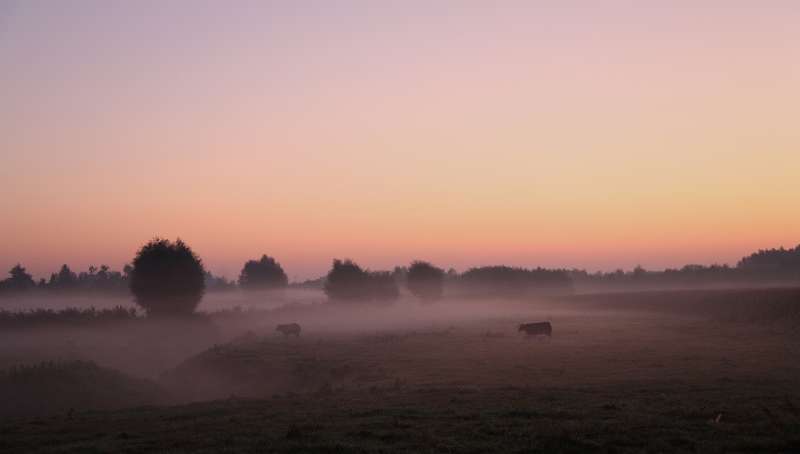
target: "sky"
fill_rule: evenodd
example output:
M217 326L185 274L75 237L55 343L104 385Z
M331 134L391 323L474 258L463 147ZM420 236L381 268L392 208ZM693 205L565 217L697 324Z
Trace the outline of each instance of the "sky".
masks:
M48 275L64 262L77 270L104 263L119 270L147 240L157 236L187 241L213 272L235 278L245 260L267 254L278 258L293 280L323 275L333 258L349 257L372 269L386 269L418 258L461 270L471 266L497 264L612 270L640 265L652 270L692 263L731 263L759 248L797 245L800 235L800 2L775 0L609 1L330 0L242 1L0 1L0 271L22 262L36 277Z

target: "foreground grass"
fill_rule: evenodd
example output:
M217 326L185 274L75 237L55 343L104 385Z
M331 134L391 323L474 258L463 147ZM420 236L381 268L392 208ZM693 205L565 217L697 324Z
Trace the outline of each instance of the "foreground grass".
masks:
M370 392L334 391L312 395L283 395L264 400L231 399L171 407L147 407L109 412L86 412L35 419L0 420L0 449L9 452L421 452L792 452L800 450L800 394L792 383L719 381L704 383L666 382L630 383L602 386L554 388L501 388L489 389L447 388L377 389Z

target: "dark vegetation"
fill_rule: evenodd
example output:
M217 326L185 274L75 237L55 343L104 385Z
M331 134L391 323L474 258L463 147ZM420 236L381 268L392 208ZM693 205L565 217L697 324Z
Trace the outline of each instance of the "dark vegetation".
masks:
M202 298L205 288L205 272L202 262L188 246L179 239L174 243L168 240L156 238L145 245L139 250L133 261L133 268L131 272L131 290L138 305L145 309L149 315L184 315L193 313Z
M123 294L127 292L127 279L129 278L131 269L130 266L126 266L121 273L116 271L112 271L107 265L101 265L99 269L91 265L87 272L81 272L77 274L70 269L68 265L64 264L61 268L58 273L53 273L47 283L42 285L42 287L51 291L64 294L77 292L103 294Z
M27 273L26 269L21 265L17 263L9 272L9 276L7 279L0 281L0 291L7 293L27 291L35 287L36 285L31 275Z
M68 265L64 264L57 273L52 273L49 279L40 279L37 283L21 264L14 266L9 272L9 278L0 281L0 296L18 296L22 294L27 294L61 296L95 296L114 297L130 295L130 274L132 269L131 265L124 265L122 272L111 270L109 266L103 264L99 267L91 266L85 271L75 273ZM210 292L231 290L236 288L236 283L206 271L204 276L206 288Z
M638 266L632 271L622 271L589 273L584 270L572 270L568 273L577 287L589 290L627 290L632 289L722 287L736 286L740 287L782 284L800 284L800 244L796 247L788 249L784 248L761 250L741 259L734 267L716 264L708 266L692 264L678 269L667 269L663 271L650 271Z
M443 297L445 272L441 269L434 266L427 262L421 261L416 261L411 264L406 274L406 284L410 292L424 302L433 302Z
M251 290L271 290L285 288L288 284L288 277L279 263L273 258L263 254L260 260L250 260L246 262L240 274L239 280L239 284L242 289Z
M718 287L753 287L800 284L800 245L792 249L774 249L762 250L741 259L736 266L722 265L687 265L681 268L653 271L638 267L630 271L597 272L591 273L584 270L548 269L540 268L530 269L501 266L474 267L461 274L451 268L444 274L442 292L446 294L520 298L539 295L558 295L574 291L585 292ZM437 283L423 289L417 276L408 277L414 267L396 267L392 272L370 272L349 261L335 260L333 268L327 276L291 284L295 288L326 290L331 299L343 301L392 301L398 287L407 287L412 294L425 301L436 300ZM66 264L48 279L36 282L23 266L17 265L10 270L8 279L0 281L0 296L15 296L28 293L60 295L113 295L124 296L130 294L132 266L126 265L121 272L111 270L108 266L90 267L87 271L75 273ZM274 289L288 286L288 279L284 270L275 259L265 255L260 259L246 262L237 283L204 271L205 291L227 291L235 289ZM431 276L432 270L418 267L414 274L421 270ZM438 278L425 277L426 282L436 282ZM332 276L336 282L327 284Z
M351 260L341 260L335 259L331 269L327 276L324 286L324 291L331 301L338 302L378 302L382 303L394 301L400 296L398 286L391 273L383 271L374 272L363 269Z
M550 270L541 268L533 269L516 268L504 266L487 266L489 267L473 268L460 275L452 284L459 293L482 297L490 296L503 297L520 297L572 293L572 281L566 272L559 270Z
M135 308L127 308L119 306L111 309L79 308L67 308L59 310L47 309L35 309L23 311L14 311L0 310L0 329L25 328L44 325L63 324L80 326L98 323L138 320L143 319Z

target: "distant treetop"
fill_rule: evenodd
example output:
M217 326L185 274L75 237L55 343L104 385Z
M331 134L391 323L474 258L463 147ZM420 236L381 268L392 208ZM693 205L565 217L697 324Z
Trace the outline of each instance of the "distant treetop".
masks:
M9 270L9 278L2 281L0 281L0 291L16 292L21 291L25 291L34 288L36 285L32 277L21 264L17 264Z
M800 270L800 245L792 249L786 249L782 247L778 249L774 249L760 250L740 260L737 266L738 268L768 271L769 270L784 270L782 271Z
M335 259L325 281L324 290L329 299L333 301L366 302L390 302L396 300L399 296L399 290L393 274L387 271L371 272L363 269L350 259L344 260Z
M279 263L273 258L263 254L260 260L250 260L246 262L240 274L239 280L239 284L243 289L252 290L263 290L285 288L288 284L288 277Z

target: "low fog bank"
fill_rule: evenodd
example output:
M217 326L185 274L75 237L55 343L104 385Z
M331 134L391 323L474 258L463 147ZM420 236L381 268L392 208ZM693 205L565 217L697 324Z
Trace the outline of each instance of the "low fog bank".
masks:
M303 334L362 334L368 332L417 329L438 326L449 326L486 320L505 319L517 319L522 322L531 318L547 318L549 305L545 300L529 301L519 301L496 299L473 299L469 300L445 299L430 305L421 304L411 298L402 298L392 304L380 305L367 304L325 303L309 305L291 305L268 311L243 311L248 326L257 332L268 333L274 330L275 324L286 323L299 323L303 328Z
M235 308L250 309L272 309L291 304L308 304L319 303L325 300L325 295L321 290L313 289L289 288L283 290L269 291L245 291L237 290L222 292L206 292L198 308L199 312L211 312ZM116 307L131 308L141 310L135 303L133 296L127 295L112 296L104 295L80 295L58 294L50 295L34 293L30 295L21 294L10 297L0 298L0 310L15 312L37 310L41 309L50 310L61 310L69 308L85 309L93 307L97 309L111 309Z
M288 290L279 298L274 293L242 292L208 295L201 306L202 312L190 317L171 318L116 315L108 317L68 319L67 314L31 319L4 319L0 333L0 369L43 361L84 360L120 370L137 377L152 378L175 366L188 357L245 336L277 340L284 339L275 329L278 324L297 323L302 327L301 338L323 340L331 336L356 336L418 332L436 332L473 326L487 326L489 332L493 323L500 323L509 330L524 322L552 320L557 334L559 317L613 318L646 317L795 325L800 323L800 289L795 288L696 290L583 294L519 299L499 298L446 298L427 304L405 294L392 303L350 303L326 301L319 290ZM101 300L70 300L61 304L70 305L82 301L101 307ZM104 301L105 306L113 306L120 301Z
M416 299L405 297L389 305L326 303L312 302L319 292L302 291L289 296L291 303L272 309L256 304L244 309L240 299L228 299L219 307L230 308L183 318L136 318L85 323L56 323L0 331L0 395L13 396L13 408L7 408L0 416L47 414L72 408L120 408L130 405L177 402L225 397L232 394L267 395L273 392L311 390L324 382L326 374L313 379L307 377L317 365L303 365L312 351L306 347L327 343L344 359L362 354L341 347L350 343L383 345L387 339L421 336L425 339L445 336L468 325L496 321L513 330L517 323L548 316L529 303L491 300L445 300L429 305L420 304ZM258 373L245 380L239 375L242 371L237 358L246 360L246 356L224 356L234 364L221 366L214 364L207 371L205 360L242 343L261 350ZM274 328L281 323L299 323L303 329L300 338L286 338ZM300 348L298 362L273 348ZM358 366L361 372L370 366ZM220 379L231 373L231 379Z
M404 293L392 303L326 301L318 290L287 291L280 300L270 293L208 295L201 313L186 317L139 317L78 322L57 322L0 330L0 370L29 367L21 372L0 373L0 392L31 397L25 411L49 408L36 386L52 388L55 381L66 380L76 386L97 409L145 403L153 396L161 396L152 403L182 402L239 396L264 397L290 392L330 393L342 390L398 389L408 386L559 386L568 383L586 383L692 376L705 380L746 374L768 378L799 372L781 361L798 342L796 326L800 326L800 288L771 289L635 292L527 298L446 298L426 304ZM517 331L519 323L546 320L553 322L553 338L529 338ZM297 322L301 327L300 337L285 336L276 330L276 325ZM92 391L98 385L120 390L120 398ZM65 405L79 405L70 400L52 399Z
M274 329L278 323L300 323L303 338L338 334L343 335L445 327L483 320L503 318L523 321L547 316L546 312L536 310L531 303L485 300L460 301L444 300L432 305L424 305L411 298L403 298L390 305L320 303L320 292L311 290L288 291L283 300L260 297L251 294L229 295L216 300L213 294L205 304L206 312L189 317L165 318L127 317L66 320L66 316L15 324L10 321L0 333L0 369L43 361L86 360L117 369L138 377L154 378L187 357L249 333L259 336L281 337ZM105 302L109 307L119 301ZM86 303L100 303L90 300Z
M311 304L324 302L326 298L323 292L317 289L288 288L279 290L263 291L246 291L240 290L225 292L206 293L197 310L204 312L211 312L235 308L250 309L272 309L291 304Z

